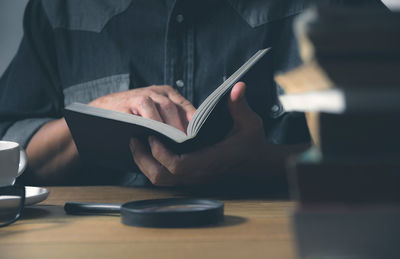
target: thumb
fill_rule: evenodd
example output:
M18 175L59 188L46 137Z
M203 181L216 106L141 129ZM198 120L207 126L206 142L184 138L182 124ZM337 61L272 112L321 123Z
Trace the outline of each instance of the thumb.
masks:
M244 82L239 82L235 84L230 93L229 102L228 100L228 105L230 112L235 124L241 124L246 123L247 120L248 122L249 117L253 112L249 106L244 95L245 95L246 86Z

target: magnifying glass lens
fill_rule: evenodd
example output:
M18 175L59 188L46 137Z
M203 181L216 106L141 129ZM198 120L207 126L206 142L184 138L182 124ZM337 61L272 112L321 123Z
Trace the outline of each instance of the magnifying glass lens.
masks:
M130 202L121 206L121 219L122 223L133 226L152 227L182 227L197 226L217 223L223 220L224 206L222 202L213 200L177 198L173 198L169 199L165 199L147 200Z
M224 203L214 200L178 198L169 198L167 199L162 199L144 200L129 202L122 205L116 204L83 203L79 202L67 202L64 207L66 213L75 215L96 214L110 214L121 213L121 222L127 225L145 227L191 227L210 224L215 224L223 220L224 212Z

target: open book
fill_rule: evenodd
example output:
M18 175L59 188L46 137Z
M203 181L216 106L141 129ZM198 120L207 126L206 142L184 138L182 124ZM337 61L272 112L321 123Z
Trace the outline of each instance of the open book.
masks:
M129 141L131 137L135 137L146 140L149 135L154 135L160 138L167 147L177 153L186 153L211 144L215 143L223 138L228 132L232 126L232 120L224 98L229 93L231 88L269 51L269 48L257 52L203 101L194 114L188 125L187 134L167 124L138 116L90 106L85 104L78 103L74 103L66 107L64 115L81 157L85 160L97 162L110 162L126 164L126 162L132 160L130 152L121 151L121 149L129 149ZM104 159L108 161L98 161Z

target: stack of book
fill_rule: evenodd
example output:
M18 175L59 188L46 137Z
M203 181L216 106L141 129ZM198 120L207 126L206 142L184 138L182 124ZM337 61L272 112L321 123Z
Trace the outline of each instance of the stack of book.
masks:
M299 202L293 213L293 225L299 257L304 258L400 258L400 249L397 244L400 232L400 15L384 11L352 10L315 8L302 15L296 23L295 27L303 61L303 65L291 71L276 76L276 82L285 89L286 94L280 97L282 105L287 111L306 111L306 117L315 146L300 156L289 161L288 166L293 196Z

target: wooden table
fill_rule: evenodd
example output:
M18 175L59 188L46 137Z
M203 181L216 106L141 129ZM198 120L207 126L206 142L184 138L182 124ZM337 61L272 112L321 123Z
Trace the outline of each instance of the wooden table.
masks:
M294 250L290 228L289 214L294 204L288 201L276 200L268 200L268 198L254 198L222 199L225 203L225 220L221 225L196 228L166 229L132 227L121 224L119 216L71 216L64 213L63 206L66 201L81 201L94 202L121 203L133 200L167 197L176 197L187 196L181 192L172 190L113 187L49 187L50 194L47 200L39 204L26 209L22 219L10 226L0 229L0 258L103 258L239 258L244 259L267 258L294 258Z

